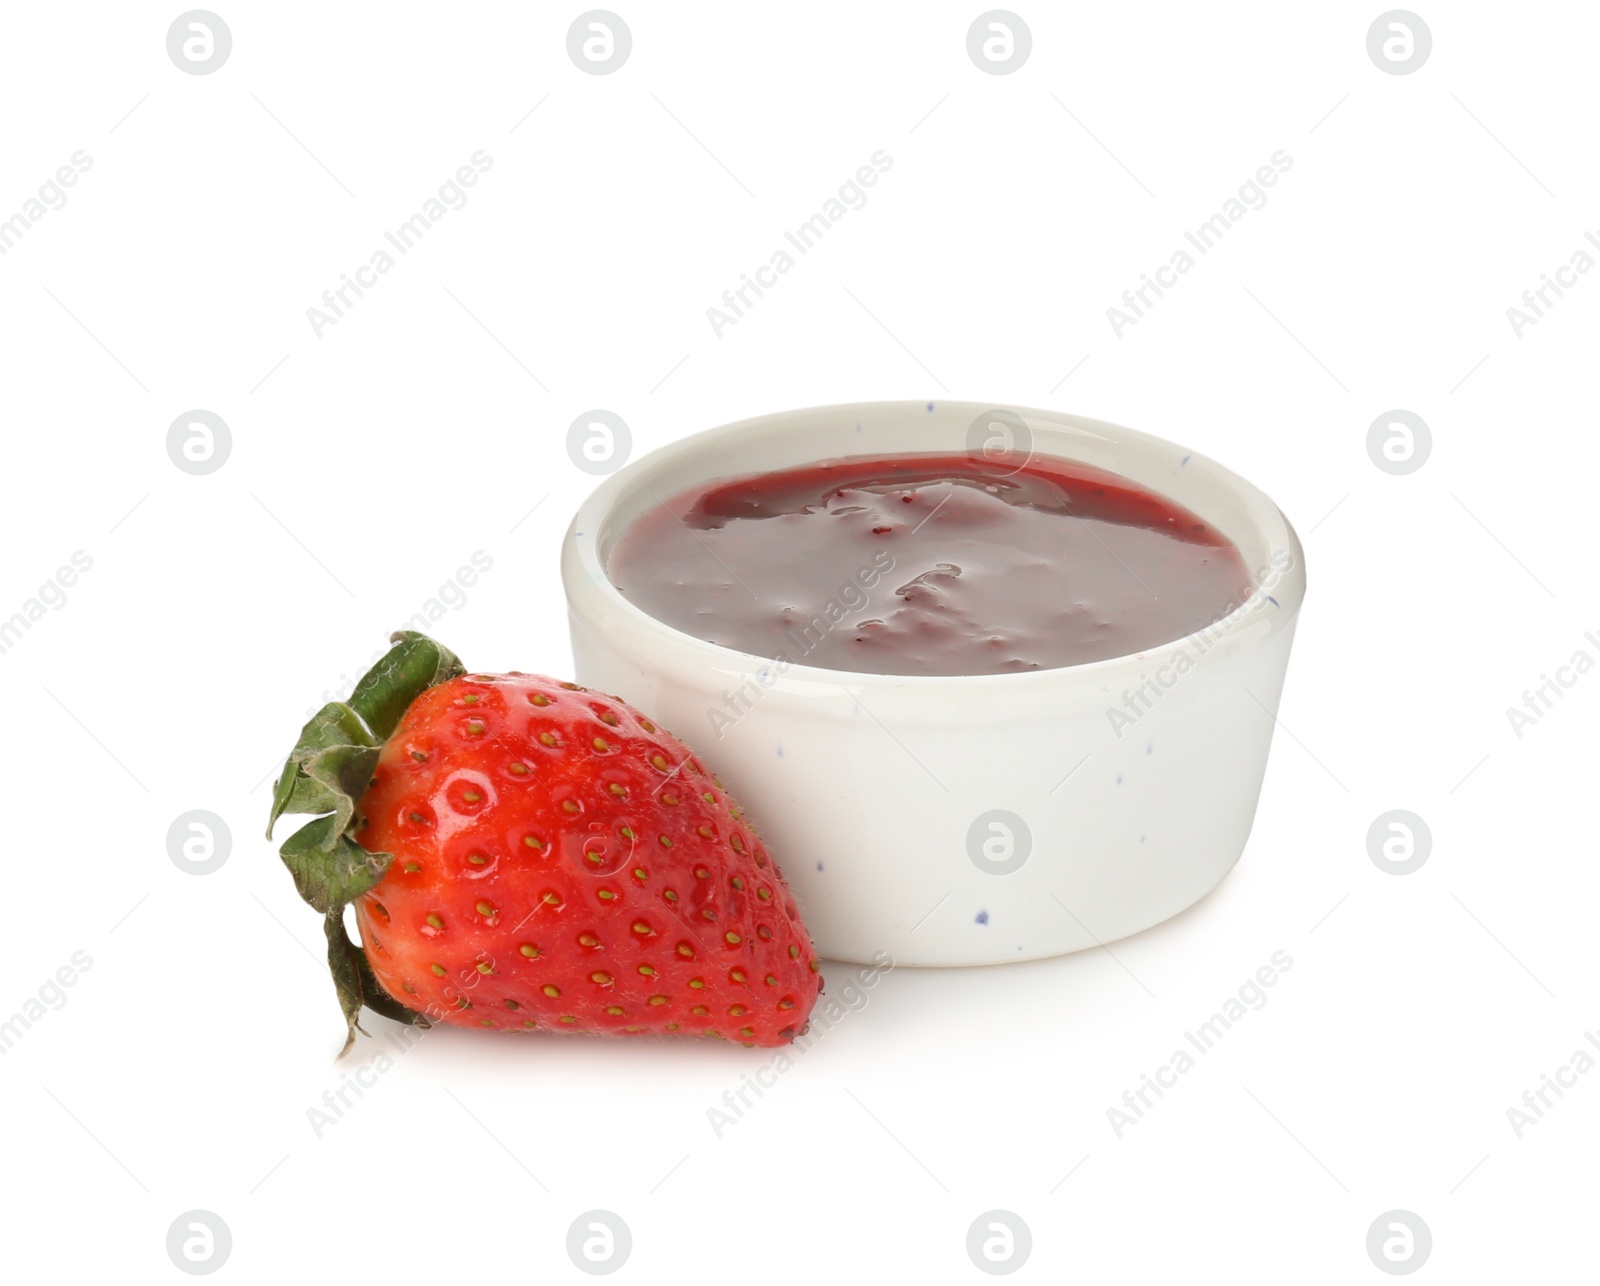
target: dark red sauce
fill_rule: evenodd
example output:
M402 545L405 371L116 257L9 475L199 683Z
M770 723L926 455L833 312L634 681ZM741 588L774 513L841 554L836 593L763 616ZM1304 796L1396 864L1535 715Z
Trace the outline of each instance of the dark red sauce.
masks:
M904 675L973 675L1055 668L1133 653L1183 637L1220 618L1248 594L1248 574L1236 548L1195 514L1131 481L1083 464L1037 457L1016 471L1000 472L967 454L853 458L726 480L668 498L625 530L609 559L608 573L619 591L653 617L696 637L755 655L837 670Z

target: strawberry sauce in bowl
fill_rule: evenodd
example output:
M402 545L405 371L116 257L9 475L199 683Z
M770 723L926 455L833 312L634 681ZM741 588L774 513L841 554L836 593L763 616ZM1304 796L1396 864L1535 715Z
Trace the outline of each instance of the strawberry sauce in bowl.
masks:
M712 483L663 501L626 530L607 564L615 588L653 617L699 638L754 655L862 673L954 676L1030 671L1108 659L1183 637L1215 621L1248 594L1249 573L1233 544L1189 510L1128 480L1086 465L1040 458L1002 470L964 453L851 458Z
M1291 526L1266 494L1206 456L1135 430L1053 412L962 403L887 402L816 408L763 417L696 434L632 462L605 479L574 516L561 560L578 681L626 700L677 732L734 793L785 873L819 952L836 961L962 966L1026 960L1102 945L1170 918L1216 887L1241 855L1253 822L1305 582L1303 552Z

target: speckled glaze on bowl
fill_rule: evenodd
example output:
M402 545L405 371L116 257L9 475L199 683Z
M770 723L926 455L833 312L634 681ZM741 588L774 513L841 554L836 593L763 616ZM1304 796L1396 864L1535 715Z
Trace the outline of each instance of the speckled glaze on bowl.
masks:
M1052 412L959 403L889 402L813 408L749 420L700 433L641 458L605 480L577 512L564 547L562 565L578 681L629 700L681 736L744 805L787 877L820 952L834 959L865 963L884 950L902 965L968 965L1040 958L1110 942L1165 920L1215 888L1241 854L1253 822L1305 581L1303 553L1293 529L1270 499L1238 475L1182 447L1134 430ZM604 566L621 531L660 500L716 479L854 455L979 450L993 429L1036 454L1079 461L1121 474L1187 507L1234 542L1252 576L1253 591L1215 624L1182 639L1132 655L1059 669L977 676L887 676L830 670L749 655L692 637L649 617L612 587Z

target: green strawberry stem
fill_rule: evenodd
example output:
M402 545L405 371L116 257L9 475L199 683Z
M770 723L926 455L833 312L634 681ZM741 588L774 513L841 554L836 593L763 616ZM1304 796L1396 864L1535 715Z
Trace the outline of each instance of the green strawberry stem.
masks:
M283 842L279 851L303 900L324 916L329 966L347 1025L347 1039L340 1058L353 1046L363 1003L384 1017L425 1026L427 1019L397 1003L376 983L363 948L352 941L344 925L343 908L380 882L392 862L393 854L368 852L353 838L360 821L355 807L368 785L382 748L413 701L428 688L465 674L465 668L451 651L416 631L400 631L391 636L391 648L356 685L348 701L328 703L307 722L274 787L266 838L285 813L318 815Z

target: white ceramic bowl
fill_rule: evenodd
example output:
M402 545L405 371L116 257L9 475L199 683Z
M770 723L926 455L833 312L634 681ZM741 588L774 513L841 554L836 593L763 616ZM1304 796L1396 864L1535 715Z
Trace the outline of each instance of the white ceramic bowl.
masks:
M965 965L1041 958L1109 942L1166 920L1213 889L1238 859L1251 829L1305 582L1302 546L1270 499L1235 473L1184 448L1133 430L1059 413L973 404L892 402L812 408L749 420L700 433L643 457L606 479L577 512L562 561L578 681L629 700L682 738L746 808L787 878L821 954L860 963L885 950L901 965ZM888 676L788 665L700 640L656 620L625 599L606 577L606 560L626 526L660 500L716 479L849 456L968 450L1004 425L1036 454L1080 461L1121 474L1187 507L1236 543L1255 590L1217 625L1130 656L1052 670L980 676ZM741 688L747 708L732 726L716 726L709 715Z

